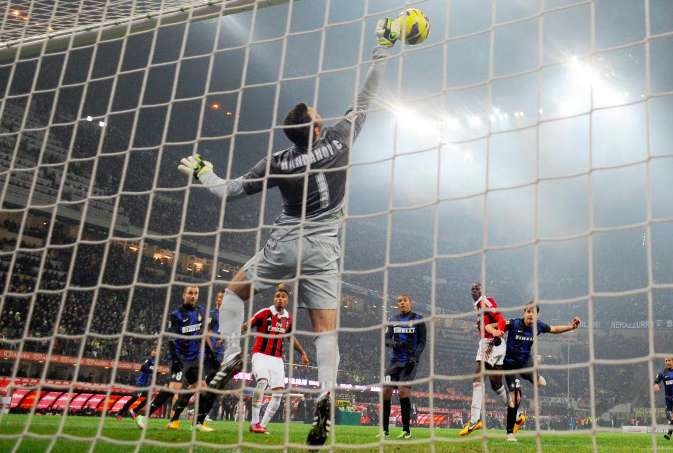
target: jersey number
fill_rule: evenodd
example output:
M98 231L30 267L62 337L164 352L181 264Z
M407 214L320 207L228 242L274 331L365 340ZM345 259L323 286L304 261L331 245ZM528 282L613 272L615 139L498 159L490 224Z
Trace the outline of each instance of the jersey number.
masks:
M329 207L330 200L329 187L324 173L317 173L315 176L315 180L318 190L320 197L320 204L322 209Z

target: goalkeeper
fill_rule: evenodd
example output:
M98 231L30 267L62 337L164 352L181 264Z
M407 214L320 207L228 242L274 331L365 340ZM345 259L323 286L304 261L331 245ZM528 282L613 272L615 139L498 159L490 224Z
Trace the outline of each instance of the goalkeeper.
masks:
M389 51L399 36L393 29L394 22L389 18L379 21L376 28L378 43L372 54L373 64L355 103L334 126L323 128L321 118L315 108L304 103L297 103L284 118L284 132L292 144L289 148L279 150L261 160L243 176L228 181L214 174L212 164L201 159L199 155L183 158L178 167L183 174L194 177L213 193L227 201L258 193L267 188L278 187L282 197L282 212L275 220L273 230L265 246L236 273L226 290L220 310L220 332L226 341L224 359L219 371L210 383L211 388L221 389L242 366L240 339L240 327L244 321L244 302L250 298L252 292L272 288L277 282L298 278L298 305L307 310L314 331L318 376L323 391L316 402L316 418L307 440L310 445L322 445L327 438L330 420L330 390L335 386L339 357L336 329L336 314L339 262L341 255L339 236L351 148L363 127L370 103L374 99Z

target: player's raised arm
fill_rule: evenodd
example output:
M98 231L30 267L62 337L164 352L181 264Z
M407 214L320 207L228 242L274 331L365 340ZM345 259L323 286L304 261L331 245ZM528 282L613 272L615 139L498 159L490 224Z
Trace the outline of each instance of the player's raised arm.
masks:
M346 111L344 119L340 121L331 129L336 136L335 138L341 142L348 144L350 141L351 127L353 128L352 137L353 142L359 134L366 119L367 113L372 100L375 98L386 63L386 59L389 55L389 50L399 38L399 33L396 29L395 25L395 21L389 18L379 20L376 27L377 44L372 54L373 64L369 70L362 88L358 94L354 105Z
M213 166L211 162L203 160L199 154L183 158L178 166L178 170L186 176L192 176L208 188L210 192L221 198L235 199L260 192L263 188L264 184L263 180L267 174L267 158L263 159L256 164L253 168L244 175L238 178L231 180L222 179L214 173ZM271 179L268 183L268 187L272 187L274 183Z
M549 333L555 334L559 334L564 333L575 330L580 326L581 322L580 317L574 317L569 325L561 325L549 326Z

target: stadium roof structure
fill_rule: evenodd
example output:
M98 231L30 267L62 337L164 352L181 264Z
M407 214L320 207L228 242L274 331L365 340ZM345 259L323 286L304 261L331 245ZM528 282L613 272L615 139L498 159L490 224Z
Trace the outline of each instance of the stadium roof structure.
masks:
M257 3L257 7L264 7L287 2L287 0L101 0L9 0L0 9L0 47L7 48L56 38L69 35L106 29L106 33L115 33L122 34L130 22L135 24L154 20L158 17L174 17L176 21L184 20L187 15L192 14L192 19L207 18L222 14L228 14L253 8Z

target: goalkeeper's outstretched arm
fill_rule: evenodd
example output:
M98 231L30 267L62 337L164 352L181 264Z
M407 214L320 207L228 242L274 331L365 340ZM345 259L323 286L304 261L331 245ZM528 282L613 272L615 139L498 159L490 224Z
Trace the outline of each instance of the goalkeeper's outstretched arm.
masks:
M266 175L267 171L267 159L263 159L259 162L246 174L238 178L230 180L222 179L213 172L213 165L208 161L204 161L198 153L197 155L183 158L178 166L178 170L187 176L192 176L198 180L214 194L221 198L234 199L240 198L246 195L257 193L263 189L263 179ZM273 181L268 181L268 186L273 187Z
M353 128L353 133L352 140L354 141L359 134L366 119L366 115L372 100L376 97L381 77L385 69L386 62L389 55L389 50L395 43L399 37L398 28L395 21L389 18L379 20L376 27L377 45L373 51L372 58L374 63L369 70L362 88L358 94L355 103L345 114L345 118L336 124L332 129L338 136L338 139L343 143L348 143L350 138L351 124Z

